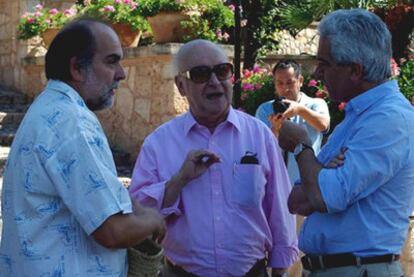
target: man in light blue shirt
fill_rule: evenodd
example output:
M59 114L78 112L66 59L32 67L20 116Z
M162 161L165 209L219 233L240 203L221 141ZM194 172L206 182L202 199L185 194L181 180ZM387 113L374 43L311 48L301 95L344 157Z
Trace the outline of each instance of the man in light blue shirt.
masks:
M121 248L135 245L153 233L163 233L165 227L162 217L154 210L132 203L127 191L117 178L114 162L108 143L101 126L93 111L109 108L113 104L114 91L125 77L120 61L123 55L118 37L110 27L98 20L82 19L66 25L53 41L46 55L46 76L49 80L47 86L30 107L18 130L7 161L2 194L2 213L4 221L0 251L0 273L1 277L33 276L127 276L126 250Z
M294 187L287 202L291 212L308 216L301 230L299 248L307 254L302 260L303 267L310 272L310 276L403 276L398 259L407 233L409 218L414 206L414 109L400 92L396 81L390 81L391 36L385 24L374 14L365 10L355 9L353 10L338 10L326 16L319 25L320 40L317 56L319 62L315 74L324 81L333 101L347 101L345 119L334 130L327 143L316 158L309 144L310 140L303 129L290 122L284 122L280 131L279 142L282 148L294 152L299 166L302 184ZM328 166L339 154L344 156L343 164L333 168Z
M286 98L282 101L286 103L290 106L282 115L281 113L277 123L272 125L268 117L274 113L272 104L276 100L271 100L261 104L256 111L256 117L265 123L272 131L277 138L283 118L288 118L293 122L305 128L312 142L312 146L316 154L320 152L323 135L329 128L330 120L328 107L325 101L320 98L312 98L300 91L303 84L303 79L301 67L296 61L289 59L278 61L274 67L272 72L274 77L274 85L277 95ZM284 156L291 184L293 184L300 179L298 166L293 154L287 152Z

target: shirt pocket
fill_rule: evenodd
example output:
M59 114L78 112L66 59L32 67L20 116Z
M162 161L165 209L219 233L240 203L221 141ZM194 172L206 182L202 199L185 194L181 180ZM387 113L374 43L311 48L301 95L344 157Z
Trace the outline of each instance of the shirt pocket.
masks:
M253 164L235 164L234 167L233 178L233 182L231 190L231 198L233 203L244 207L251 208L255 208L259 206L263 197L266 181L263 170L261 165Z

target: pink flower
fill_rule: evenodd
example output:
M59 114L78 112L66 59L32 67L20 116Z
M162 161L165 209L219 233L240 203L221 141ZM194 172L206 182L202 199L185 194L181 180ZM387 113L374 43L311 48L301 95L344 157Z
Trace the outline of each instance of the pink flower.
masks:
M121 0L115 0L114 2L115 4L119 4L123 1Z
M138 4L135 2L131 2L130 5L131 10L135 10L137 8Z
M339 111L343 111L344 110L346 106L346 102L341 102L338 106Z
M241 27L245 27L247 24L248 20L247 19L243 19L242 21L241 19L240 25Z
M130 0L124 0L122 1L126 4L128 4L132 1Z
M324 98L325 97L325 93L322 91L318 90L315 94L316 97L319 98Z
M230 4L228 7L230 10L234 12L235 10L235 5L234 4Z
M222 38L222 31L221 30L217 30L216 33L217 38L220 39Z
M65 10L64 11L64 15L68 17L75 15L75 11L71 9L67 9Z
M392 58L390 62L391 70L391 75L394 76L399 76L400 74L400 67L399 69L398 65L394 59Z
M35 17L39 17L42 16L42 12L38 11L37 11L33 14Z
M307 85L310 87L315 87L317 85L317 81L313 79L309 80L309 81Z
M38 3L35 7L36 10L42 10L43 9L43 5L39 3L39 5Z
M247 83L243 84L243 88L242 86L243 91L252 91L254 90L254 86L252 84Z
M257 90L262 88L264 86L262 84L258 83L255 85L255 89Z
M247 69L246 68L243 72L243 76L244 78L248 78L253 74Z
M54 8L50 10L49 9L49 14L52 15L56 15L58 12L59 11L55 8Z
M104 7L104 11L107 12L115 12L115 8L111 5L107 5L105 6Z
M222 38L225 40L223 41L228 41L228 40L230 36L226 31L222 36Z
M260 66L256 65L254 65L253 69L253 73L259 73L261 71Z
M30 24L34 22L36 20L34 18L30 17L28 19L27 17L27 22Z

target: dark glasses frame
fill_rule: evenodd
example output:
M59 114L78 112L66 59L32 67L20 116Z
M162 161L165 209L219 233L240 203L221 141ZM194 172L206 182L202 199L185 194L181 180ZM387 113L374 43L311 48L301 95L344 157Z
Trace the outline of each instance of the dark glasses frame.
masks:
M221 63L212 67L204 65L194 67L187 71L180 72L180 75L185 77L191 80L195 83L201 84L209 81L213 72L219 81L224 81L230 79L232 76L234 71L232 63Z

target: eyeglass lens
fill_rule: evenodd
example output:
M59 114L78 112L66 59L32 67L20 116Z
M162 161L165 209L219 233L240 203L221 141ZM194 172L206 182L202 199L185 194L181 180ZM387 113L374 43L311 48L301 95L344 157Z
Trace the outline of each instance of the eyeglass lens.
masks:
M207 66L198 66L193 68L189 70L191 80L197 83L204 83L208 81L211 77L212 71L216 75L217 79L221 81L229 79L232 76L233 72L233 65L230 63L224 63L216 65L212 68L211 68Z

